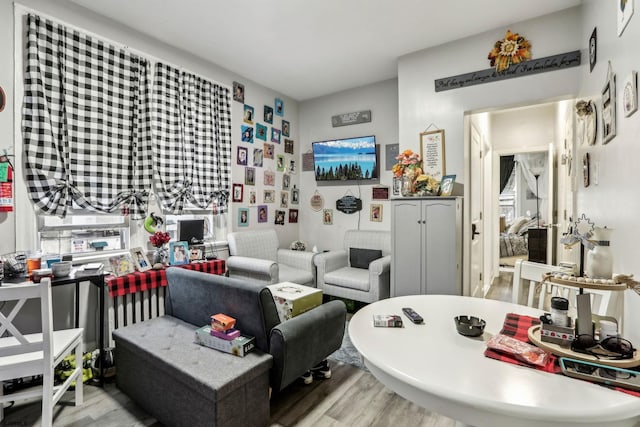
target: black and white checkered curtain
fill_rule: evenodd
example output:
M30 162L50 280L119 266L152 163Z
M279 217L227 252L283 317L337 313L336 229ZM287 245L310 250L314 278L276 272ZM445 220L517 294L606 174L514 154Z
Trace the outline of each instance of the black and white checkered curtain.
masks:
M231 94L229 89L162 63L157 63L155 67L153 98L153 129L154 133L153 154L156 177L155 189L164 211L176 214L181 213L186 206L191 204L201 209L208 209L212 203L217 204L218 212L226 212L230 181L231 153Z
M128 211L135 220L146 216L147 202L153 179L151 138L149 73L150 67L147 60L31 13L27 19L27 59L25 77L25 93L23 109L24 165L29 195L35 206L45 213L64 217L69 208L75 207L102 212Z

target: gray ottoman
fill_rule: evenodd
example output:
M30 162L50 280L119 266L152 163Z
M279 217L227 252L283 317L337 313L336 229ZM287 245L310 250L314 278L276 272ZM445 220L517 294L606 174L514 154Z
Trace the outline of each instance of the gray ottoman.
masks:
M167 315L115 330L113 336L115 340L116 382L120 389L160 422L168 426L269 426L269 371L272 365L272 356L256 350L242 358L214 350L194 343L194 333L197 327L173 317Z

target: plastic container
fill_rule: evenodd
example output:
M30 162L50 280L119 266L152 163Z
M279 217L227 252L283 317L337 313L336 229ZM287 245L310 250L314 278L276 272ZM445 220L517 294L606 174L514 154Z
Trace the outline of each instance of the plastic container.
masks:
M562 297L551 297L551 318L554 325L566 327L569 326L568 313L569 303L567 299Z
M31 274L32 276L32 281L35 283L40 283L41 279L45 278L46 277L52 278L53 274L51 269L47 268L43 268L45 269L37 269L33 270Z

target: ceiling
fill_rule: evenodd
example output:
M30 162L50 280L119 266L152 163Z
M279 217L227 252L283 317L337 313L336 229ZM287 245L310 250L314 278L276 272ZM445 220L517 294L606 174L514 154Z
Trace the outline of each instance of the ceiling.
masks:
M394 0L121 0L68 0L74 3L175 47L186 51L296 100L301 101L392 78L397 77L397 58L406 54L497 28L507 29L508 25L578 5L582 0Z

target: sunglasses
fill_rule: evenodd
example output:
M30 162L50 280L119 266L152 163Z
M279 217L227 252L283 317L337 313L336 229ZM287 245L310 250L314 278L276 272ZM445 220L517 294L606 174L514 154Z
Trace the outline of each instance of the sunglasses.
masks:
M571 345L571 350L580 353L592 355L597 358L616 359L628 359L633 358L635 349L630 341L620 337L611 336L599 341L589 334L582 334L577 336Z

